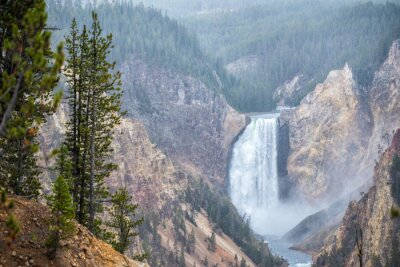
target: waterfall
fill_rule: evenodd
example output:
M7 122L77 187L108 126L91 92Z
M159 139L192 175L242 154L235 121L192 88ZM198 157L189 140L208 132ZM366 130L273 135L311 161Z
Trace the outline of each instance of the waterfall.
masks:
M256 229L268 227L268 214L270 210L278 205L279 201L278 175L277 172L277 150L278 120L279 114L267 114L260 116L255 116L251 117L251 122L247 127L234 145L229 171L230 181L230 195L232 202L241 214L250 217L253 228L260 233L267 229Z

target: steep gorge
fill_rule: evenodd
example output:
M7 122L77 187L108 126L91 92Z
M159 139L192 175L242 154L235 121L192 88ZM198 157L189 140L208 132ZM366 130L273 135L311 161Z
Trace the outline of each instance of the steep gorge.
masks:
M327 243L320 254L315 258L315 266L358 266L361 253L362 261L366 266L396 266L392 257L392 250L398 250L399 235L398 234L400 223L396 220L390 218L390 208L398 205L398 192L395 191L394 184L398 183L398 175L392 171L393 165L393 159L395 155L399 155L400 149L400 130L397 130L394 136L390 147L384 152L374 170L374 184L370 189L358 202L354 201L350 203L345 215L340 226L334 235L333 241Z
M394 129L400 124L398 103L400 87L400 55L399 41L394 41L386 60L376 73L371 88L361 88L353 79L351 69L346 65L343 70L332 71L323 84L318 84L314 91L307 95L296 109L286 116L290 131L289 137L291 152L288 159L288 166L289 176L294 185L296 192L312 200L319 200L349 192L346 188L351 188L355 189L369 180L368 176L372 177L372 171L379 151L388 146Z
M246 124L245 116L240 114L230 107L222 96L206 87L204 83L190 76L186 76L167 69L148 65L135 57L122 64L121 69L123 75L123 85L125 89L124 105L130 117L142 121L147 129L152 140L177 164L189 171L205 177L217 185L222 186L224 182L229 148L233 140Z
M346 66L343 70L331 72L326 81L316 87L315 91L309 94L294 111L285 114L284 119L288 122L290 130L290 144L291 150L288 161L289 178L293 187L292 192L303 198L307 199L309 203L315 203L326 200L322 208L333 201L340 200L327 208L307 218L285 237L296 241L299 249L317 251L322 246L329 247L336 238L333 234L337 228L346 207L345 203L350 199L357 200L361 197L358 192L366 191L371 186L374 166L377 162L378 156L389 146L396 128L400 125L398 101L400 89L400 56L399 41L394 41L391 47L386 60L375 74L371 87L367 88L361 88L354 82L350 68ZM373 231L372 227L377 227L363 223L362 227L363 231ZM349 215L354 209L354 202L347 212L344 220L350 221ZM374 199L370 193L368 202L373 205ZM382 170L378 175L375 169L375 184L372 188L376 187L376 177L382 174ZM383 224L391 224L390 220L382 220ZM353 232L349 230L347 234L348 239ZM359 221L366 220L370 217L366 216ZM383 168L381 163L375 168ZM371 238L377 242L377 236Z
M218 196L224 182L229 146L234 138L245 124L245 117L232 109L223 98L210 90L199 80L164 69L146 65L142 62L133 60L122 65L124 89L124 105L129 114L114 131L113 156L110 160L118 164L118 170L113 172L106 182L111 192L122 186L126 186L139 206L146 219L145 225L141 229L141 241L136 240L134 250L146 250L150 251L152 266L167 266L170 255L185 249L179 231L185 231L184 240L193 230L195 237L194 252L183 252L186 264L195 264L199 266L207 259L209 264L232 264L244 258L249 266L257 266L243 251L241 247L222 231L217 223L211 220L206 210L202 209L195 217L191 217L192 206L185 199L186 189L192 187L194 182L200 180L205 181ZM51 166L53 159L49 157L51 150L60 144L53 140L63 140L68 111L63 104L56 114L50 117L46 125L41 128L41 141L40 162L45 169ZM41 178L46 192L54 175L50 169ZM217 231L216 252L209 251L209 238L212 231ZM266 248L263 255L273 258L266 246L262 245L258 249ZM177 226L176 218L183 221L183 225ZM143 110L143 103L151 110ZM128 255L134 252L130 250Z

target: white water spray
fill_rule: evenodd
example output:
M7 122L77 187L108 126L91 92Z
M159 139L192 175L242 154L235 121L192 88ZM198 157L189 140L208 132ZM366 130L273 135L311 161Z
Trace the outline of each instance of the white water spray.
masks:
M303 216L298 213L305 213L304 206L299 211L299 206L295 203L286 204L280 203L279 197L278 173L277 168L278 134L279 124L278 120L279 114L266 114L264 115L251 117L251 122L246 128L235 144L233 150L229 172L230 180L230 196L233 203L241 214L250 217L251 228L258 233L263 235L267 234L278 235L282 234L296 224Z

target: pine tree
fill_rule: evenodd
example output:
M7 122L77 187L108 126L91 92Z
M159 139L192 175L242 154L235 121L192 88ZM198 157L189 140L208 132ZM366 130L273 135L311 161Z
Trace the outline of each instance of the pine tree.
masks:
M67 78L68 88L68 96L71 120L67 124L68 129L66 141L72 156L72 163L73 169L72 173L75 178L73 185L73 198L75 203L78 203L79 178L80 176L80 160L81 142L80 138L81 122L79 116L82 105L80 102L81 98L81 90L78 81L82 79L81 75L79 58L80 54L80 38L75 18L73 19L70 34L66 39L66 49L69 55L66 60L67 66L66 70L64 74Z
M60 44L56 53L52 53L50 49L50 33L46 28L47 17L44 0L36 0L34 1L10 1L2 2L0 16L0 135L7 138L24 136L27 130L34 124L39 124L44 121L45 116L54 110L61 97L60 93L53 97L52 92L58 81L60 71L63 61L62 47Z
M111 72L115 67L115 63L109 63L106 58L110 52L112 40L112 34L102 38L100 24L96 14L93 11L92 16L93 21L91 30L90 49L91 54L90 81L90 91L91 95L90 108L90 117L89 126L90 130L89 151L89 214L88 227L91 231L95 231L95 212L101 212L102 206L97 204L97 198L103 198L107 196L107 191L104 182L104 178L110 175L111 172L116 169L116 165L107 161L112 151L110 147L112 136L114 126L120 123L121 91L121 76L119 72L112 74Z
M247 267L248 266L246 260L243 258L242 258L240 263L240 267Z
M194 229L192 229L192 230L188 237L187 250L188 253L192 253L194 252L196 240L195 237Z
M50 32L46 30L47 15L45 11L45 2L41 0L34 1L7 1L1 4L0 27L0 155L0 172L1 184L7 191L20 195L36 197L39 193L40 185L38 179L40 172L37 166L35 155L38 149L38 144L35 139L37 135L37 127L44 122L46 116L54 111L61 98L61 92L53 96L52 92L58 81L60 69L63 61L62 46L58 46L58 51L54 54L50 49Z
M183 246L180 251L180 254L178 262L179 266L180 267L184 267L186 266L185 262L185 258Z
M89 129L90 102L89 81L89 76L90 54L88 31L87 32L86 26L83 26L82 34L80 36L80 50L79 73L79 79L78 83L79 87L78 111L78 119L77 123L78 135L80 146L79 150L82 154L82 162L74 162L74 164L82 164L76 167L78 171L75 177L78 181L79 196L75 196L79 199L78 220L81 224L87 225L87 216L88 218L87 209L88 211L87 202L88 190L87 186L88 176L87 172Z
M24 137L16 138L0 138L0 185L10 193L31 197L38 197L41 187L39 179L39 176L41 172L37 164L36 155L35 157L36 148L34 151L33 147L37 147L37 142L35 139L37 135L37 131L36 128L30 128Z
M56 255L57 250L59 246L60 241L69 237L74 233L75 227L73 220L74 216L74 208L69 186L66 177L71 177L71 165L67 150L63 145L60 150L56 168L58 170L59 174L52 187L52 194L48 198L48 203L51 208L52 216L50 227L50 233L46 244L48 248L48 255L52 260Z
M117 234L116 235L111 242L112 246L119 252L124 253L132 242L132 238L139 234L135 231L136 227L143 223L143 218L136 220L134 218L136 214L137 204L132 204L132 198L129 194L127 189L125 187L117 190L115 194L113 195L111 200L112 206L109 211L110 215L110 220L106 222L107 226L115 230Z
M211 237L209 239L209 244L208 249L213 252L217 251L216 250L216 239L215 232L212 232Z
M74 200L77 204L75 212L80 223L88 227L97 236L102 236L101 219L95 215L103 211L101 200L108 196L108 190L104 182L104 178L108 177L112 171L116 169L116 165L109 161L110 155L112 151L110 147L114 126L120 122L121 116L120 109L121 103L120 72L112 73L116 63L109 63L107 58L111 50L112 36L103 37L97 15L93 13L92 29L89 33L84 25L82 32L78 32L75 21L72 22L70 34L67 39L68 63L67 69L69 106L71 111L67 134L67 143L72 159L73 187L72 191Z

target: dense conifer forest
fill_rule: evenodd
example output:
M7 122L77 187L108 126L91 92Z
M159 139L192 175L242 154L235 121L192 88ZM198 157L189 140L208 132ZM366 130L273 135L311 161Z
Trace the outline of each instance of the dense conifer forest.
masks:
M89 24L90 11L94 8L102 19L101 25L105 33L112 33L114 48L111 53L111 58L119 64L134 57L142 59L148 64L160 66L197 78L204 82L210 90L224 94L230 104L241 111L250 110L253 105L259 112L263 109L272 110L274 106L270 92L262 90L262 86L243 82L226 73L223 66L222 62L216 60L211 57L205 56L195 35L188 32L186 28L157 9L126 3L119 3L113 4L103 3L94 7L90 5L84 6L70 2L48 1L49 25L57 29L54 34L55 41L62 40L67 33L71 21L75 17L78 24Z
M321 1L271 1L266 5L262 5L266 1L260 1L246 8L241 1L233 3L200 3L195 1L185 8L178 3L170 3L168 10L174 10L175 6L181 8L171 12L175 17L183 17L180 22L169 17L165 11L125 2L119 2L115 4L103 3L96 5L95 9L103 19L102 24L105 32L113 34L115 48L112 52L112 58L120 63L132 56L139 57L147 63L165 67L200 79L211 89L218 93L223 93L232 106L242 112L268 111L276 107L271 97L278 86L297 75L302 75L304 90L290 104L295 105L318 83L323 81L330 70L340 68L347 62L353 70L358 83L364 86L368 86L376 69L382 63L392 41L400 37L400 7L393 3L360 3L356 1ZM88 14L93 7L91 4L83 5L76 1L65 1L63 5L58 1L49 1L49 24L60 29L55 34L57 40L61 39L73 16L77 18L78 23L87 23ZM247 56L255 56L258 62L255 69L243 73L237 77L227 74L224 68L226 64ZM164 7L162 3L154 2L144 4ZM199 10L214 10L214 12L194 12ZM189 26L189 32L183 25Z
M392 41L400 37L400 6L394 3L374 4L370 2L353 4L349 1L334 4L330 1L278 1L273 4L269 4L263 7L257 6L230 12L212 13L185 20L192 30L197 32L201 43L209 53L213 53L222 58L225 64L247 56L255 56L258 62L254 71L243 72L242 79L255 81L264 85L264 89L273 91L281 84L297 75L303 75L307 82L304 86L308 87L304 92L293 104L297 104L305 94L312 90L316 84L323 81L330 70L340 68L347 62L353 70L357 82L366 87L372 80L373 74L384 60Z

